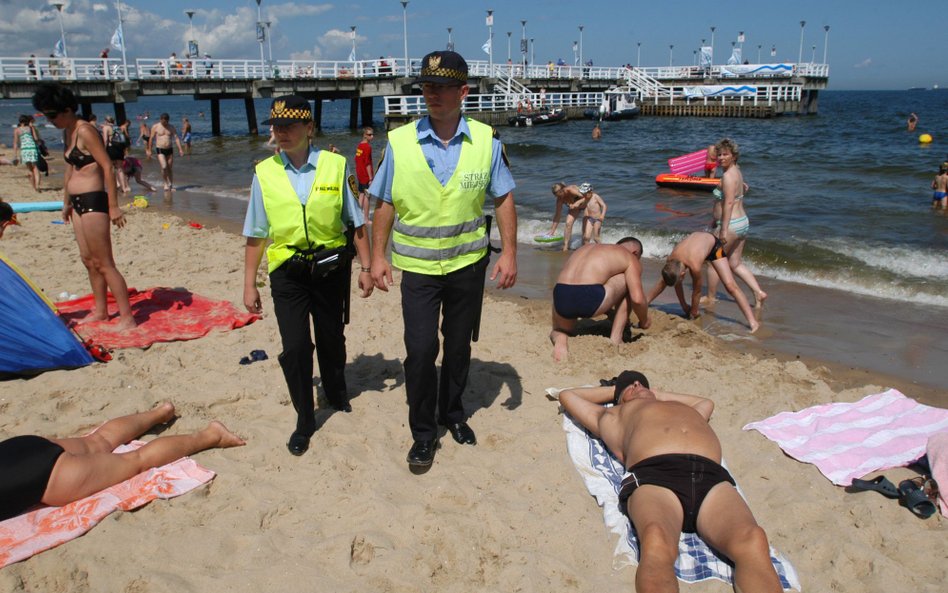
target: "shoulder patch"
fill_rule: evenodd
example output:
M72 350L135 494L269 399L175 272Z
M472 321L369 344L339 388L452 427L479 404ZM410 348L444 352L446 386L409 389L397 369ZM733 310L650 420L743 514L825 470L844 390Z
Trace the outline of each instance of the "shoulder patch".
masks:
M358 188L355 175L351 174L347 178L347 182L351 192L353 196L357 196L359 192L358 193Z

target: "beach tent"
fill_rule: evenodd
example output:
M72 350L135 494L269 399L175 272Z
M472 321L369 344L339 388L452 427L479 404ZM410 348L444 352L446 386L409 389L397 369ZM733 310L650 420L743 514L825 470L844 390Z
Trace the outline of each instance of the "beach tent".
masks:
M39 374L46 370L83 367L94 360L79 340L66 326L57 314L54 306L30 280L0 252L0 378Z

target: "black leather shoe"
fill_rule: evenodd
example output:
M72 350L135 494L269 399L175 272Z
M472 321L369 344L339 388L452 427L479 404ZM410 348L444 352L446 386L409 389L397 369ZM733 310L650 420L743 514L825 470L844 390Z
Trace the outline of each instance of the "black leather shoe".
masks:
M474 432L466 422L460 422L462 423L451 424L447 426L448 430L456 442L460 444L468 444L472 445L476 444L476 436Z
M301 456L308 450L310 442L310 437L303 433L295 431L290 437L289 441L287 443L287 447L290 453L296 456Z
M434 459L435 451L438 445L437 439L431 440L415 440L407 456L407 461L410 466L421 467L428 467L432 465Z

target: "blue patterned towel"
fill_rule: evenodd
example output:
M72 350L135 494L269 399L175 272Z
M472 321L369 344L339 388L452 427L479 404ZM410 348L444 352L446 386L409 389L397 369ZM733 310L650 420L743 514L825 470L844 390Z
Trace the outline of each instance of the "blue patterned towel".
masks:
M608 529L619 536L613 563L614 570L637 564L638 556L637 535L627 518L618 508L618 494L622 480L626 474L625 469L605 447L602 441L594 437L564 413L563 427L567 434L567 446L570 457L589 491L603 510L604 520ZM719 555L694 533L682 533L679 545L679 556L675 566L676 577L685 582L696 582L713 578L732 584L732 564L724 557ZM771 557L784 589L802 590L796 571L787 559L771 548ZM550 394L555 396L559 390L549 389Z

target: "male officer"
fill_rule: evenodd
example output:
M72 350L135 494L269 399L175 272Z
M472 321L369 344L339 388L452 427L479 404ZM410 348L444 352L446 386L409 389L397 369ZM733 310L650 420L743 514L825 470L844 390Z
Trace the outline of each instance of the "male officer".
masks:
M384 255L393 226L392 264L403 271L401 289L406 355L404 365L409 406L409 423L414 441L406 459L411 467L420 468L431 466L438 443L438 424L444 425L459 444L476 444L475 432L468 426L461 398L468 379L472 336L479 321L489 242L483 208L486 195L493 199L503 249L490 275L503 290L516 282L516 214L512 192L515 186L498 139L494 139L491 127L460 115L467 92L468 65L458 53L438 50L424 57L418 82L421 86L429 115L390 132L383 162L368 191L377 198L372 235L372 276L375 286L386 292L393 283L391 267ZM443 354L440 381L435 364L439 349L438 326L442 313Z

